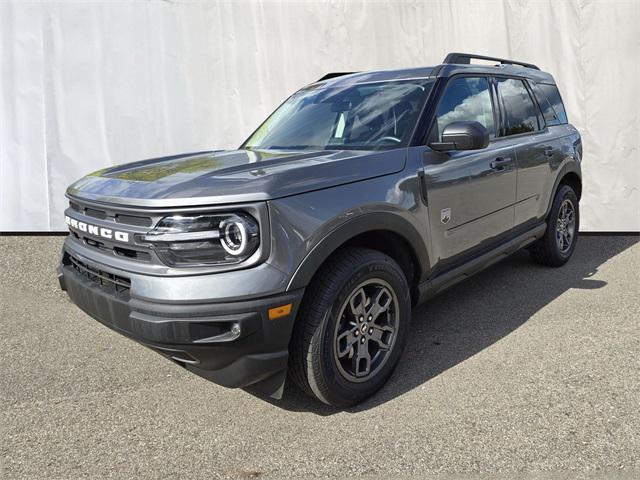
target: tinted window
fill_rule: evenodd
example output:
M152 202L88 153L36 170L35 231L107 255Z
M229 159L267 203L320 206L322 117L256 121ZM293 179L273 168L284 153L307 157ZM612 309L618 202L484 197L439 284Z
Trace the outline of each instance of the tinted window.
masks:
M487 128L491 137L495 136L494 114L489 89L489 84L487 78L459 77L452 80L448 83L444 94L438 106L436 114L436 126L437 130L432 137L441 140L440 134L446 125L456 121L477 121Z
M536 107L525 86L523 81L518 79L508 79L502 78L498 80L498 91L503 100L505 112L505 136L535 131L539 129Z
M568 121L563 103L560 96L558 89L555 85L539 84L534 84L535 94L542 109L545 120L548 125L566 124Z
M418 79L339 85L321 83L304 88L293 95L269 117L245 143L243 148L283 150L328 149L387 149L405 146L409 143L415 124L433 84L433 80Z

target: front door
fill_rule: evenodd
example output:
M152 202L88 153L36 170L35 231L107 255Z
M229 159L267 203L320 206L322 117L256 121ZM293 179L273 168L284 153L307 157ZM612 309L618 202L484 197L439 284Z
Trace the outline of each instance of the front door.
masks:
M514 206L516 199L516 182L515 153L512 146L495 142L497 118L489 81L487 77L461 76L450 79L438 104L435 121L429 139L440 140L440 133L447 124L456 121L478 121L486 127L490 134L491 143L483 150L439 152L427 150L423 158L424 178L427 193L433 259L439 266L438 270L453 266L475 252L487 248L500 241L500 237L514 227Z

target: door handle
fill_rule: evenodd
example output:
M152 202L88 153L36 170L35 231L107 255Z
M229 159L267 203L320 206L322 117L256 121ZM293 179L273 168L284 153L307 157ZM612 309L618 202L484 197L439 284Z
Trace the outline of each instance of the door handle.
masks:
M490 163L490 167L495 170L499 171L503 171L504 170L509 166L513 164L513 162L511 158L507 157L498 157Z
M552 157L554 154L554 148L550 146L548 146L544 148L544 155L548 157Z

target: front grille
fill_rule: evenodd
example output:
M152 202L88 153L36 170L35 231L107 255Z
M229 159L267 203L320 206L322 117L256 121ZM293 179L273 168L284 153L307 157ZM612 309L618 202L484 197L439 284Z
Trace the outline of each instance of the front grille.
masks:
M133 212L116 207L97 205L73 199L69 203L69 216L77 220L91 224L93 219L97 219L95 224L105 228L128 232L131 238L135 239L149 230L157 220L157 216L147 215L143 213ZM131 242L118 242L113 239L103 238L89 232L70 229L72 238L86 246L99 251L103 253L144 263L154 263L154 258L152 252L148 245L140 244L135 240ZM81 214L74 216L74 212Z
M105 290L115 294L128 294L131 286L130 279L95 268L83 262L71 255L66 253L63 263L70 266L80 275L90 280L94 283L99 285Z
M136 249L118 246L111 246L107 245L103 242L87 236L82 236L75 232L71 231L72 236L86 245L102 251L106 253L112 253L120 257L124 257L140 261L147 262L151 262L151 256L149 252L138 249Z
M93 207L85 206L71 200L70 205L71 209L84 215L102 220L110 220L116 223L120 224L145 227L150 227L153 223L152 217L127 214L111 211L107 209L100 209Z

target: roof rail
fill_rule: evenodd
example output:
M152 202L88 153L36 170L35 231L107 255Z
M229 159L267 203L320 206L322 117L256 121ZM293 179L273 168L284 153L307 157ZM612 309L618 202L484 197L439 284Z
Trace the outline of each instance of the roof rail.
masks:
M325 75L321 78L316 81L321 81L342 76L347 75L354 73L358 73L356 72L333 72Z
M499 64L518 65L533 69L540 70L540 68L533 64L495 57L486 56L466 53L449 53L445 58L443 62L445 64L470 64L472 59L476 59L494 61L501 63Z

